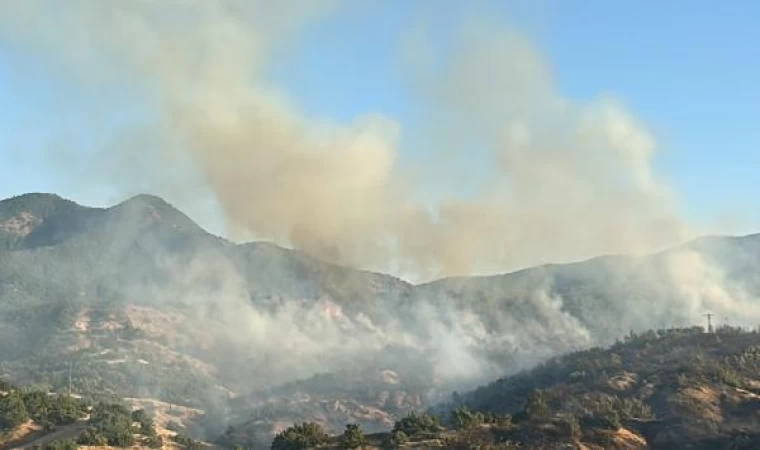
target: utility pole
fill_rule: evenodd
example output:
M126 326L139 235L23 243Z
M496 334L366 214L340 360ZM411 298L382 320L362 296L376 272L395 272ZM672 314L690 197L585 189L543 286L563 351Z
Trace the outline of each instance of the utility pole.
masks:
M708 325L707 332L709 333L713 333L713 327L712 329L711 319L714 314L712 313L704 313L706 314L702 314L707 317L707 321Z
M69 365L68 384L68 394L70 398L72 395L72 361L69 361Z

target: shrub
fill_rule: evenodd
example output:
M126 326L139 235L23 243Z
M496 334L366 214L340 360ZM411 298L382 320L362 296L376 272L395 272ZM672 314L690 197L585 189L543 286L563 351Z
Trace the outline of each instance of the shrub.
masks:
M175 435L173 439L176 443L185 448L191 450L199 450L204 448L203 444L199 441L195 440L184 434L180 433Z
M42 445L42 450L78 450L78 445L74 441L70 440L55 440L43 446Z
M134 445L134 438L132 426L132 414L124 405L118 404L112 404L100 403L93 408L89 422L90 426L107 440L108 445L119 447L128 447Z
M365 436L363 432L358 424L349 424L346 428L340 442L341 448L346 449L354 449L366 445L366 440Z
M167 423L166 428L167 430L172 431L178 433L185 429L176 421L172 420Z
M541 420L546 418L549 414L549 409L544 395L542 391L536 389L531 392L525 407L525 412L528 418L532 420Z
M163 441L161 437L155 434L147 437L144 444L151 448L162 448L163 446Z
M46 391L38 389L24 389L20 394L28 412L30 417L39 423L49 422L56 425L66 425L74 422L86 414L86 405L80 400L64 395L51 395Z
M471 429L444 440L444 448L455 450L515 450L519 448L519 445L510 441L495 442L494 437L485 430L479 430Z
M303 423L296 424L277 434L272 443L271 450L298 450L316 446L326 442L327 436L321 426L315 423Z
M582 430L578 419L574 415L570 415L561 418L557 421L557 425L560 431L565 437L574 438L578 438L582 435Z
M396 422L394 426L394 431L402 431L405 435L410 436L423 432L437 432L442 430L439 418L428 414L419 414L412 412L411 414Z
M24 402L22 398L18 392L14 391L0 399L0 426L4 429L12 429L24 423L30 418Z
M175 442L185 448L190 449L200 449L204 448L200 441L196 441L196 440L187 435L182 433L179 433L173 437L174 441Z
M397 448L408 442L408 437L403 431L398 430L391 432L387 439L384 443L384 447L389 448Z
M131 412L132 421L141 423L149 419L148 415L145 413L144 409L138 409Z
M594 414L585 416L581 419L581 423L586 427L602 428L604 429L617 430L622 426L620 416L617 411L609 411L598 412Z
M473 428L485 423L485 416L479 412L474 412L465 407L459 407L452 412L452 420L454 427L461 430Z
M96 429L92 428L88 428L78 437L77 443L87 446L104 446L108 445L108 439L104 436L99 433Z

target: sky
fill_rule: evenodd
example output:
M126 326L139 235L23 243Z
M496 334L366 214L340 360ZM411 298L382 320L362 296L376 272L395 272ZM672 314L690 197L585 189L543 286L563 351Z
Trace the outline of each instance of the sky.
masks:
M524 33L547 57L564 94L579 101L609 94L618 99L656 135L659 147L654 163L657 172L675 191L684 215L695 222L738 233L760 231L760 217L754 200L760 195L760 104L760 53L756 45L760 40L760 3L748 1L717 2L700 0L617 2L594 0L575 2L542 0L529 2L485 1L469 2L392 0L384 2L370 0L351 4L303 29L298 44L277 57L267 74L308 116L341 122L369 112L392 116L403 125L400 159L411 163L425 161L426 146L417 145L414 132L419 111L407 94L408 84L400 68L404 48L417 29L425 29L443 52L460 24L471 17ZM7 40L0 40L0 198L31 191L55 192L88 205L113 203L120 194L104 182L100 189L83 189L69 178L66 167L86 158L108 132L150 113L131 100L129 88L108 90L109 100L117 99L123 107L101 112L100 97L82 88L40 55ZM465 178L477 179L485 162L476 156L463 159ZM214 218L198 217L199 222L215 228ZM63 148L59 162L49 148Z

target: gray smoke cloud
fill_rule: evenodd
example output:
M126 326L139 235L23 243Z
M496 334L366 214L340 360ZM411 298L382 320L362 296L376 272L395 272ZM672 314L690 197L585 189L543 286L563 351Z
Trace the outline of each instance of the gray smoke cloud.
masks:
M392 118L368 114L347 125L309 119L267 76L267 68L275 55L297 40L300 28L340 7L335 2L143 1L111 3L78 0L65 4L37 0L2 4L3 35L46 52L86 83L127 87L148 111L152 122L121 131L101 153L94 173L105 173L110 181L119 180L127 191L151 188L184 206L201 192L212 193L223 210L228 236L271 240L340 264L398 273L412 279L509 270L545 262L577 260L605 253L638 252L662 248L689 236L686 226L674 215L675 197L653 172L656 140L633 116L611 98L577 102L560 94L552 70L539 51L521 36L483 26L464 28L457 46L440 57L441 65L425 65L436 49L417 44L407 55L411 101L422 105L426 119L422 130L405 130ZM484 150L493 162L476 196L462 200L450 178L415 175L398 163L400 135L424 131L432 151L431 175L457 159ZM422 189L453 193L432 205L419 200Z
M583 102L561 94L551 66L536 47L519 34L480 25L462 28L455 47L441 54L420 31L403 54L410 96L424 114L420 130L404 128L395 119L370 113L347 124L311 119L267 75L271 60L297 42L302 28L340 8L338 2L292 1L139 0L118 2L26 0L0 3L0 37L46 56L82 83L101 93L123 86L148 113L139 122L112 135L87 169L87 177L125 192L151 190L177 202L182 209L193 210L199 198L212 197L219 206L230 238L269 240L342 265L396 273L413 280L511 270L544 263L573 261L611 253L642 254L667 247L697 234L677 214L677 196L654 170L657 140L625 107L607 95ZM331 298L305 294L271 306L251 301L249 281L227 260L215 254L198 254L189 264L169 262L165 287L133 286L130 296L192 307L188 328L209 327L190 347L209 347L208 341L224 341L233 359L253 359L245 374L250 384L268 386L351 365L359 357L380 354L389 346L411 347L427 357L435 377L448 385L470 385L528 366L559 353L611 341L626 330L700 323L706 309L749 325L760 322L754 291L726 274L727 256L712 259L693 249L657 255L655 265L633 256L610 280L586 274L589 292L569 292L551 267L538 269L536 278L453 279L414 288L413 304L373 302L366 312L346 311ZM399 162L403 134L423 134L418 141L430 147L429 172L416 173ZM490 163L473 195L459 195L458 163L484 151ZM422 190L442 192L434 203L420 200ZM592 283L614 283L602 299ZM219 287L210 295L205 287L210 280Z

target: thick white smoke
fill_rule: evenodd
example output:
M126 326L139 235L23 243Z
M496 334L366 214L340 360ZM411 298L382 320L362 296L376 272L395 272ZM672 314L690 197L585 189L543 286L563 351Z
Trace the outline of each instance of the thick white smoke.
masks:
M369 114L347 124L312 121L266 75L270 61L298 37L299 28L339 7L331 2L200 1L66 2L35 0L2 4L2 34L27 49L41 50L84 82L128 87L153 121L138 130L124 130L115 144L102 150L95 173L118 162L119 177L130 189L151 187L180 203L193 203L187 193L210 192L222 207L230 235L272 240L342 264L387 271L399 267L410 278L507 270L543 262L575 260L603 253L657 249L684 238L687 230L672 212L675 200L651 168L657 145L652 135L620 105L604 98L590 102L576 102L560 94L551 69L538 50L521 36L482 27L462 30L458 46L441 57L441 66L415 69L409 101L423 105L426 125L420 130L403 129L392 119ZM428 164L434 174L443 165L474 152L489 152L493 165L476 196L466 199L456 195L456 179L407 178L397 159L400 133L429 133L419 141L437 146ZM435 205L420 203L418 193L421 189L452 193Z

